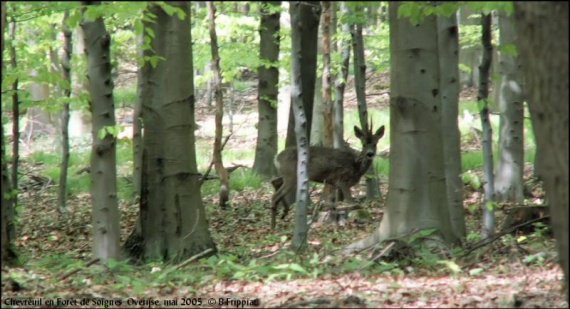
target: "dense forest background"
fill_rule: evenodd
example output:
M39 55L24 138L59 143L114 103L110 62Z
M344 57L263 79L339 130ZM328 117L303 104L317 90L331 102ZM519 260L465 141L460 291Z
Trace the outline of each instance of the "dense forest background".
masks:
M203 306L290 307L568 307L568 3L542 2L228 2L7 2L2 2L2 305L12 307L199 307Z

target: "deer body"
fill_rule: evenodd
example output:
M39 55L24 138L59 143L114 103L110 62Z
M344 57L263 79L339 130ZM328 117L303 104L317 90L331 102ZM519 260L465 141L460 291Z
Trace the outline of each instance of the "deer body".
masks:
M343 197L350 201L353 200L349 189L359 182L360 178L364 175L371 165L373 161L376 151L376 145L378 141L384 134L384 126L381 126L374 135L370 129L364 132L355 126L355 135L361 140L363 147L362 151L358 152L350 148L344 149L336 149L325 147L313 146L309 148L309 180L320 183L332 185L341 190ZM297 182L297 147L293 147L285 149L275 157L275 164L281 177L272 182L276 190L272 198L272 229L275 225L275 219L277 211L277 205L281 202L284 206L284 210L282 219L288 214L290 204L285 200L288 195L295 191Z

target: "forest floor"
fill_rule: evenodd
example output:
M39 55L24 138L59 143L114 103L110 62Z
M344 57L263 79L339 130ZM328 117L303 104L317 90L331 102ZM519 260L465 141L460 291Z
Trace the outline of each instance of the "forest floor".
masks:
M41 165L22 158L17 234L17 247L21 255L22 267L2 267L2 307L30 307L34 304L44 307L154 307L266 307L555 307L568 307L563 290L562 273L557 263L555 243L544 224L517 234L507 234L493 242L469 253L468 248L443 260L427 252L377 260L379 249L351 256L342 256L340 251L347 245L370 234L378 225L382 217L387 189L387 179L381 178L382 199L372 202L359 201L368 215L363 218L349 218L343 226L316 223L311 226L308 252L300 258L287 250L292 230L292 214L284 221L279 221L275 232L270 229L269 207L272 191L271 186L264 181L257 189L246 187L232 192L232 207L227 210L218 209L216 194L203 194L212 235L220 256L196 261L182 267L160 263L140 265L118 262L103 266L86 264L91 260L91 221L89 192L70 197L68 215L61 219L56 212L57 186L39 172ZM238 99L235 125L242 130L235 133L226 148L231 150L255 147L254 125L257 121L255 110L255 91L249 91ZM481 190L466 185L464 189L466 221L469 234L466 248L476 246L480 217ZM369 78L370 108L384 109L388 108L387 79L384 75ZM139 210L133 201L122 201L120 205L121 215L121 234L123 242L133 228ZM525 195L530 204L543 204L544 194L541 184L532 178L532 168L525 167ZM211 140L213 130L209 128L213 115L204 108L198 110L198 139L205 143ZM500 205L497 214L499 228L505 217L505 209L510 205ZM347 104L349 110L355 108L353 93L349 90ZM318 201L320 187L313 187L311 194L314 202ZM474 90L462 91L462 99L473 99ZM238 159L228 163L250 166L252 162ZM353 188L353 194L364 196L365 187ZM470 144L461 148L478 149L478 145ZM15 303L16 299L36 303ZM243 168L233 173L243 173Z

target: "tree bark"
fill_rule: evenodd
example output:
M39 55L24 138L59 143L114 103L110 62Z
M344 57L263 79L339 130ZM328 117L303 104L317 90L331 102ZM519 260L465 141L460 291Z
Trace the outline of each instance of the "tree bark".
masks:
M85 46L87 58L87 75L89 82L90 107L93 120L92 135L91 174L92 180L91 193L93 204L92 220L94 245L93 250L94 257L104 263L111 259L120 259L119 243L120 235L120 214L118 209L116 175L116 136L108 130L115 127L115 122L113 92L114 87L111 75L110 49L111 37L106 30L102 17L91 21L84 17L81 26L84 32ZM99 4L94 2L83 2L86 11L90 5Z
M63 106L63 111L61 116L62 148L62 159L60 171L58 204L60 215L66 211L67 187L67 177L69 162L69 130L70 108L69 103L65 102ZM64 89L64 96L69 99L71 96L71 69L70 65L73 47L72 44L72 33L67 24L67 20L70 12L66 9L62 22L63 34L64 40L63 45L63 55L61 61L61 65L62 79L65 81L66 85Z
M482 42L483 50L482 59L479 68L479 87L477 100L480 108L479 114L481 119L483 134L482 142L485 183L484 186L485 197L483 207L482 238L488 238L494 233L495 225L495 218L493 206L495 201L494 192L493 157L492 146L492 130L489 118L488 96L489 92L489 73L492 60L491 27L491 14L482 14L481 18L482 26Z
M391 145L389 183L386 211L378 229L369 237L347 247L346 252L367 248L389 238L396 238L416 230L429 229L436 229L443 239L448 242L457 242L460 238L454 234L450 220L446 189L442 135L441 102L439 95L440 79L436 18L433 14L424 18L421 24L412 24L408 18L398 18L397 14L400 2L389 2L390 38L391 97L390 110L390 141Z
M318 1L307 1L302 3L299 8L300 19L303 23L303 30L300 44L301 48L303 63L301 68L301 73L303 77L302 82L303 103L305 110L305 114L307 118L306 134L309 139L311 131L313 106L315 88L317 56L318 32L321 10L320 5ZM293 104L291 104L286 138L285 147L292 147L296 145L295 128L295 121L293 109Z
M447 197L449 208L451 222L454 235L460 238L464 238L466 233L465 222L465 215L463 205L463 183L460 177L461 169L460 135L458 124L459 82L458 59L459 44L458 41L458 30L456 13L448 17L442 16L437 17L439 67L440 71L440 82L442 117L442 127L443 149Z
M313 3L299 2L291 2L290 5L292 53L292 86L291 91L292 103L295 119L295 131L297 150L297 179L296 202L295 225L292 242L292 249L298 252L305 248L307 243L308 230L307 217L307 209L310 202L308 193L309 185L308 171L309 153L309 142L307 128L311 121L305 116L305 111L310 110L305 104L307 101L305 96L310 96L312 100L312 94L304 93L306 83L305 76L302 69L302 60L304 60L303 39L307 31L313 32L306 26L311 25L311 21L304 18L307 10L312 8ZM313 86L315 81L313 77Z
M212 60L212 70L214 74L213 79L215 106L215 137L213 151L213 160L216 171L220 180L219 205L222 208L226 208L229 200L229 175L223 164L221 144L222 144L223 126L222 122L224 110L223 102L222 83L222 78L220 66L220 59L218 51L217 35L215 28L215 15L216 9L212 1L207 2L209 19L209 29Z
M344 93L349 70L350 52L350 48L351 44L343 38L340 42L341 59L342 60L340 73L336 81L335 88L335 102L333 107L334 111L334 120L335 124L334 128L334 148L340 149L339 148L343 147L344 141L344 136L343 105ZM347 16L349 12L346 2L342 2L341 5L342 16ZM342 24L342 33L350 33L350 26L346 20Z
M2 181L1 190L1 260L3 265L14 264L17 260L17 255L15 249L15 240L14 209L13 194L8 170L5 158L4 127L0 125L1 142L1 183ZM6 17L6 2L1 2L1 15L2 37L1 45L2 51L2 74L4 71L3 55L4 49L4 34L7 22Z
M280 12L275 9L280 7L281 1L274 1L272 2L262 2L260 10L261 19L260 24L260 60L264 63L258 67L258 74L259 78L258 87L258 116L257 139L255 157L253 168L257 173L266 177L276 176L277 172L273 160L277 152L278 143L277 126L277 104L279 75L278 66L278 60L280 44L280 39L279 35L280 27Z
M215 254L215 246L210 235L204 206L202 202L199 184L200 175L197 171L194 130L196 129L194 115L195 105L189 6L188 2L170 2L169 5L177 7L185 13L185 17L182 21L176 15L170 16L160 6L153 4L148 11L156 16L156 22L145 22L145 27L149 27L156 34L151 43L151 50L144 50L145 56L157 56L163 58L154 66L147 62L143 68L145 98L143 102L143 122L144 126L143 147L143 167L140 209L141 213L141 233L138 244L144 258L148 260L182 260L212 248Z
M518 32L525 35L520 35L517 40L522 68L525 78L525 85L529 98L529 107L536 136L537 147L542 149L542 153L539 159L543 168L541 176L544 180L544 186L551 210L552 219L551 223L557 242L560 263L564 272L566 285L567 301L570 301L568 290L569 283L568 262L568 191L569 163L568 108L569 96L568 29L569 8L567 2L515 2L515 19Z
M332 81L331 70L331 39L330 34L331 30L331 2L327 1L322 1L323 12L321 17L322 19L322 47L323 63L322 86L322 111L324 118L323 143L325 147L333 147L333 109L331 85Z
M499 64L502 75L499 92L498 105L501 116L500 120L499 159L495 177L495 194L497 201L504 201L522 204L524 199L523 190L524 146L524 101L518 61L516 56L500 50L499 59ZM513 16L509 16L503 11L499 11L500 46L506 47L515 44L516 34Z
M133 183L135 195L135 200L139 201L141 194L141 184L143 157L143 145L142 126L143 128L142 119L142 108L144 100L148 97L148 94L144 92L148 89L144 86L148 81L144 80L146 76L142 73L144 64L140 64L137 71L137 98L134 105L133 118L133 133L132 137L133 157ZM143 60L143 45L144 35L140 34L137 38L137 55L142 63Z
M11 94L12 102L12 159L11 182L12 188L16 191L12 198L14 207L17 206L18 175L19 155L19 141L20 137L19 118L20 120L19 111L19 81L17 77L11 85L12 95ZM11 42L10 47L10 59L11 67L15 72L17 69L17 58L15 45L16 27L16 21L12 16L10 38Z

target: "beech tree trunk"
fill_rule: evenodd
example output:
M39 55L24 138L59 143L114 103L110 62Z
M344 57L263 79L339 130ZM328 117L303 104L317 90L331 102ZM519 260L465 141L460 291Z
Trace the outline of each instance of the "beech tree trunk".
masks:
M143 257L148 260L154 259L176 261L183 260L207 250L212 254L217 250L208 230L205 210L201 197L199 181L200 175L197 170L195 144L195 125L194 112L195 106L189 2L168 2L169 5L179 8L184 12L184 19L180 20L177 15L169 15L159 6L154 4L149 7L149 12L156 16L156 22L145 22L143 26L151 28L155 35L151 43L151 50L144 50L144 56L158 56L162 58L155 66L145 62L142 73L144 94L142 111L144 128L143 145L143 167L140 209L141 223L141 235L125 245L131 249L140 249Z
M299 19L303 24L303 31L300 40L303 63L301 67L302 81L303 104L305 109L305 114L307 118L306 134L309 139L311 131L314 95L315 91L318 33L321 10L320 5L318 1L304 1L300 6ZM285 147L291 147L296 145L295 128L295 120L293 108L293 104L291 104L286 138ZM294 4L291 1L290 5Z
M20 119L19 112L19 80L16 78L11 86L12 94L11 93L12 103L12 157L11 184L16 191L12 198L12 200L15 208L17 204L18 176L19 154L19 142L20 138L19 119ZM10 47L10 58L11 68L16 71L17 69L17 58L15 45L16 25L16 20L12 16L10 38L11 42Z
M498 105L500 116L499 159L495 177L495 194L497 201L506 201L518 204L522 204L524 200L523 189L524 147L524 101L522 88L520 66L516 56L503 51L499 51L499 67L502 74L498 99ZM515 44L516 34L513 16L509 16L503 11L499 11L500 45L504 47Z
M280 27L280 12L276 11L272 14L273 9L280 7L281 1L274 1L272 2L262 2L260 10L261 19L259 31L260 33L260 59L265 64L258 66L258 74L259 78L258 87L258 116L257 139L255 157L253 168L258 174L268 177L276 176L277 172L273 160L277 152L277 144L278 140L277 129L277 105L279 72L278 69L278 60L280 44L280 39L279 35Z
M407 17L398 18L398 9L401 2L389 2L390 38L391 97L390 110L390 141L391 145L389 183L385 214L377 230L367 238L352 244L345 249L349 252L368 248L386 239L400 237L416 230L429 229L436 229L441 238L453 244L459 241L460 236L455 234L450 217L446 188L442 133L442 112L440 94L440 71L438 53L437 24L435 15L426 16L420 24L412 24Z
M116 137L109 129L115 128L115 121L113 93L114 86L111 74L110 50L111 38L106 29L102 18L100 17L95 20L87 20L84 16L81 24L84 34L87 63L87 74L89 82L90 108L93 120L92 135L91 174L92 180L91 193L93 205L92 217L94 246L93 255L103 263L111 259L120 259L119 243L120 237L120 214L118 209L116 175ZM83 2L86 11L90 5L100 4L93 2Z
M551 207L551 223L557 242L560 263L564 272L567 301L570 302L568 291L569 282L568 261L568 231L569 145L568 126L569 114L568 110L569 94L569 53L568 34L569 7L567 2L514 2L517 31L523 35L518 36L517 41L521 64L525 79L525 84L529 98L529 107L536 136L537 147L542 149L542 153L538 158L541 162L545 191Z
M344 118L343 106L344 93L349 70L350 52L350 48L351 44L346 40L340 40L340 49L342 62L341 65L341 70L336 80L335 87L335 100L333 108L334 112L334 148L341 148L344 143L343 129L344 125L343 116ZM341 5L342 16L347 16L349 12L346 2L342 2ZM350 26L346 20L342 24L342 33L350 33Z
M482 206L483 211L482 238L488 238L494 233L495 225L495 218L493 206L495 201L494 192L493 157L492 146L492 130L489 118L488 96L489 92L489 73L492 60L491 27L491 14L482 14L481 18L482 26L482 41L483 51L481 63L479 66L479 89L477 98L480 108L479 114L481 119L483 134L482 142L485 180L484 189L485 195L484 202Z

